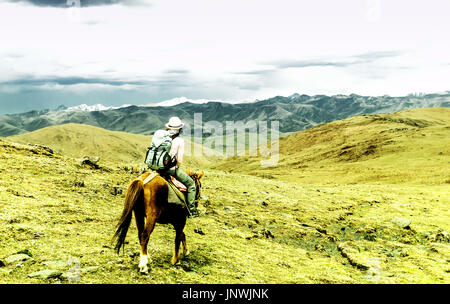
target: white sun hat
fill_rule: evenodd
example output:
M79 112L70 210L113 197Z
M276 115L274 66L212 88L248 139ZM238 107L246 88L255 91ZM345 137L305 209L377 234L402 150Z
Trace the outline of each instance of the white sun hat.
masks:
M172 117L168 120L170 121L166 124L165 123L166 128L171 129L181 129L184 125L184 124L180 119L179 117Z

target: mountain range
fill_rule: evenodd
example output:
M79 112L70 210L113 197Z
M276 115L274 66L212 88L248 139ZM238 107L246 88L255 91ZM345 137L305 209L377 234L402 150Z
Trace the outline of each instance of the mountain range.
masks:
M280 133L285 134L307 129L317 125L362 114L391 113L406 109L430 107L450 107L450 91L442 93L415 95L411 95L400 97L382 96L372 97L353 94L349 95L336 95L332 96L320 95L313 96L296 94L287 97L279 96L250 103L228 103L215 101L194 103L184 99L177 99L172 103L148 106L125 105L121 107L114 108L101 105L91 106L84 105L70 108L63 107L53 110L32 111L19 114L11 114L0 116L0 136L3 137L26 133L50 126L71 123L91 125L114 131L123 131L137 134L150 135L156 130L162 128L171 116L177 116L192 127L194 119L194 113L202 113L202 122L217 121L225 127L226 121L279 121Z

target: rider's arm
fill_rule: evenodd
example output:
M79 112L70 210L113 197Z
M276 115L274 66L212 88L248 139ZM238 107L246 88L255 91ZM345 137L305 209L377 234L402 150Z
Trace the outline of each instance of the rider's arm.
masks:
M183 160L184 148L184 140L181 138L179 138L179 145L178 149L177 162L178 166L180 166Z
M175 157L176 157L178 168L181 164L183 159L184 149L184 141L182 138L178 137L177 137L172 141L172 145L169 154L172 158Z

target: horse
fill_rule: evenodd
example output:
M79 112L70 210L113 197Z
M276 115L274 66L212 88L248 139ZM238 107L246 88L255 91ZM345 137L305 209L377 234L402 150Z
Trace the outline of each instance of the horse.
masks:
M139 269L141 273L148 273L148 266L147 247L150 236L154 229L156 223L165 224L172 224L176 232L174 253L171 262L174 265L180 265L180 259L179 254L180 242L183 246L183 255L187 256L189 252L186 242L186 238L183 230L186 224L188 212L187 208L182 205L168 202L168 183L162 176L158 175L145 184L144 181L151 173L145 172L130 183L125 198L124 207L121 216L117 225L117 229L113 237L113 240L117 239L115 249L119 255L121 247L124 247L126 235L131 222L133 211L138 232L138 236L141 248L140 255ZM186 173L194 180L196 187L196 195L195 202L197 206L200 196L201 183L200 180L203 176L204 172L198 173L187 170Z

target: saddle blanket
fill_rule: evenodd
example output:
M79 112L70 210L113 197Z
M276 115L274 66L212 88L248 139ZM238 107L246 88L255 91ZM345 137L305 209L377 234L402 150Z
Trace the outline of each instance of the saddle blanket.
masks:
M173 183L180 191L184 192L188 191L187 190L186 186L179 181L175 178L172 176L171 175L171 180Z
M169 186L168 197L168 202L170 203L174 203L182 205L184 207L186 207L185 196L184 194L186 193L187 189L182 183L175 179L176 178L171 177L171 181L166 180ZM144 185L151 181L154 178L160 174L156 172L152 172L143 182ZM178 189L180 188L176 185L176 183L181 184L182 188L183 189Z
M171 180L174 185L182 192L186 192L187 190L186 186L180 182L172 176L171 175ZM143 182L144 185L151 181L153 178L159 175L157 172L154 172L150 174Z

